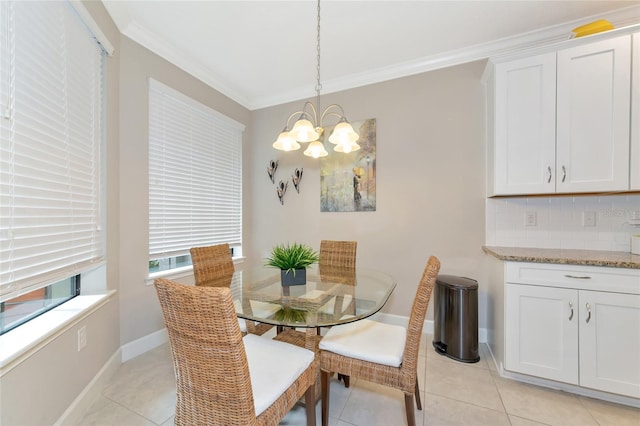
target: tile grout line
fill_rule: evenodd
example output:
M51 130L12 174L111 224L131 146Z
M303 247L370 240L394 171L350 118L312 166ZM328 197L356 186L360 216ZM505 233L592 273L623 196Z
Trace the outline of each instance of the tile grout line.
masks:
M495 378L491 371L490 367L489 370L490 377L496 389L499 398L503 408L505 415L506 413L507 420L509 423L509 425L512 425L510 414L507 409L505 404L501 393Z

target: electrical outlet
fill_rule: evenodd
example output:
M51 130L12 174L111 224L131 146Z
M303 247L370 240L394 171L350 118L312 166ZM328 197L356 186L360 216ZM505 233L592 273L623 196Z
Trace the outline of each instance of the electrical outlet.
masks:
M536 212L526 212L525 215L525 226L537 226L537 216Z
M79 352L87 345L86 326L82 326L78 331L78 352Z
M595 227L596 225L596 212L592 211L587 211L583 212L583 226L586 227Z

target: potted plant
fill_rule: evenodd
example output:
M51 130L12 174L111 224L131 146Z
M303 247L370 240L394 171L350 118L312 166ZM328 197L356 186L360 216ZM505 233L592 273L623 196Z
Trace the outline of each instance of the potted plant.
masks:
M306 268L319 261L318 253L310 247L303 244L294 243L285 245L277 245L272 250L271 256L266 259L266 266L277 268L281 269L281 275L282 285L302 285L306 284Z

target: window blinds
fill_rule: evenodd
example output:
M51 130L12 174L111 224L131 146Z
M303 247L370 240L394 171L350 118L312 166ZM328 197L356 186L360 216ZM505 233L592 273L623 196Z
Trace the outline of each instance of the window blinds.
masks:
M101 165L102 76L103 52L68 2L42 2L2 1L0 5L0 130L0 301L4 300L77 274L103 260L104 247L101 229Z
M151 260L188 254L191 247L227 243L240 246L242 235L242 140L243 125L154 80L150 80L149 100L149 251Z

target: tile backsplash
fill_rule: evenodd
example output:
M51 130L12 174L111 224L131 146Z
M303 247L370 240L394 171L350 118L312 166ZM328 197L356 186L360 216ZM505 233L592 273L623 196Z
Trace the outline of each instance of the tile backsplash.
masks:
M640 195L628 195L528 197L516 198L487 198L486 203L486 244L494 246L581 249L618 251L629 252L631 236L640 234L640 225L633 225L640 223Z

